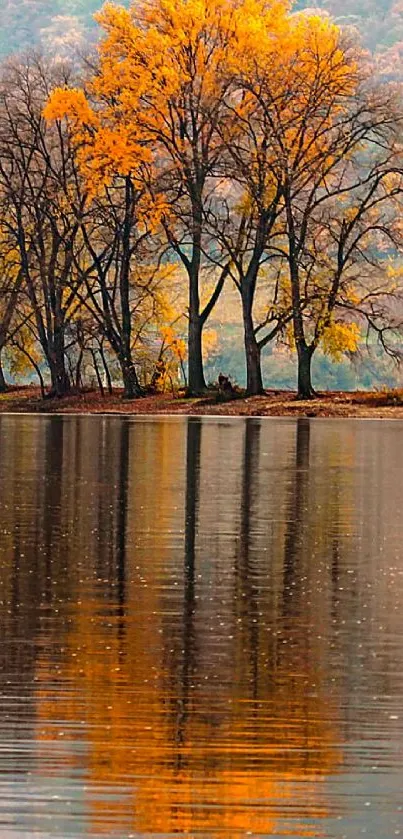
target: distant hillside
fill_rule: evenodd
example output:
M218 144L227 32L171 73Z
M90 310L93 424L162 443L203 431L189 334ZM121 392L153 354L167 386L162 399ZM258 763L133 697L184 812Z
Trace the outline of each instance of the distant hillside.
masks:
M83 42L89 30L94 29L92 17L94 13L102 4L102 0L0 0L0 55L6 55L12 52L23 50L35 45L40 45L47 49L52 49L57 52L68 52L73 47Z
M46 49L61 54L70 54L74 47L80 48L88 38L91 31L96 38L96 30L91 16L101 5L100 0L0 0L0 55L5 55L15 51L22 50L35 44L40 44ZM403 0L319 0L316 4L307 0L299 0L297 5L301 7L316 6L325 9L341 23L356 27L361 31L365 44L376 54L382 71L395 73L403 58ZM122 0L128 6L129 0Z
M321 0L316 4L334 16L337 22L345 26L352 26L360 31L365 46L369 48L376 58L380 69L383 73L393 75L402 74L403 70L403 0ZM311 5L302 0L301 5L306 6Z

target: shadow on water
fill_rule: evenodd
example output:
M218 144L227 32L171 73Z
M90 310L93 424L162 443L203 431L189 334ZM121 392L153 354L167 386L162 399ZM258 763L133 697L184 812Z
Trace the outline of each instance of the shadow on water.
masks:
M399 778L402 770L403 626L403 571L401 562L403 449L396 426L337 423L238 421L137 421L101 418L16 418L0 416L0 576L2 615L0 626L0 835L42 835L70 837L180 835L239 839L249 831L256 836L357 836L363 829L370 839L389 836L402 828Z

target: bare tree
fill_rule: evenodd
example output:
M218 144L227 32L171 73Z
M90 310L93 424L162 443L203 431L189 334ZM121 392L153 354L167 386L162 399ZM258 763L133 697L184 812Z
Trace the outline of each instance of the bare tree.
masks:
M76 209L84 204L75 170L74 156L66 133L59 124L48 126L41 115L52 84L69 77L69 72L59 66L55 69L39 58L30 55L24 63L10 62L3 67L0 82L0 189L4 214L3 224L19 255L20 277L30 301L35 320L37 333L50 373L52 394L62 396L69 390L70 382L65 362L65 339L66 325L74 314L77 301L76 294L82 279L74 270L74 251L79 245L80 227Z

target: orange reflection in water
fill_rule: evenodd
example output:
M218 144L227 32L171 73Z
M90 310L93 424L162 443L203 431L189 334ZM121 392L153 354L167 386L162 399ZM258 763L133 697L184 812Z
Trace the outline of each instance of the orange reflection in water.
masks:
M52 664L44 648L37 662L37 735L42 770L46 762L46 743L59 740L62 731L64 747L71 740L64 759L64 773L84 766L86 788L89 793L87 809L94 832L108 834L112 828L143 833L203 832L241 837L245 831L275 833L289 811L293 818L293 831L304 836L318 835L307 821L324 817L322 778L336 771L339 759L335 744L337 738L321 688L309 694L305 684L317 682L319 674L311 671L296 679L285 658L268 700L247 698L248 685L233 683L226 677L223 684L207 690L206 671L195 672L191 683L184 682L180 691L172 694L172 671L179 663L166 655L160 619L145 624L133 615L126 623L124 639L116 617L106 631L99 618L99 602L88 599L77 608L57 674L57 683L51 690ZM125 790L125 803L91 796L91 790L115 785ZM86 745L84 752L75 757L74 743L78 740Z
M36 660L36 707L38 759L42 774L82 774L87 816L94 833L173 833L243 836L244 832L281 833L286 818L292 820L292 832L305 836L318 835L311 824L326 815L323 779L338 768L340 735L333 722L339 715L327 692L323 639L307 631L300 608L309 620L318 615L323 626L331 620L330 590L316 592L310 579L311 598L304 603L301 581L318 570L310 561L312 544L299 545L300 519L315 488L309 486L309 436L304 425L293 450L294 431L284 426L272 442L273 454L281 451L281 474L277 475L275 519L265 508L271 496L262 468L259 426L225 428L225 446L233 468L220 461L224 428L212 429L203 441L200 423L193 422L184 436L181 425L150 425L133 433L127 426L117 445L113 434L102 463L112 464L113 489L109 511L102 486L92 505L102 512L91 528L84 497L69 496L68 516L75 525L75 541L64 543L64 560L69 568L70 601L65 606L64 623L50 620L48 636L41 631L40 652ZM331 507L323 503L319 513L310 511L310 533L322 552L328 550ZM81 452L74 457L85 487L92 461L83 440L78 440ZM55 764L51 746L62 741L64 747ZM288 469L297 457L297 478L290 483ZM86 558L78 573L74 562L81 549ZM70 459L74 442L69 435L65 444ZM101 791L121 790L114 800ZM261 590L253 583L259 573ZM108 515L108 529L101 528Z

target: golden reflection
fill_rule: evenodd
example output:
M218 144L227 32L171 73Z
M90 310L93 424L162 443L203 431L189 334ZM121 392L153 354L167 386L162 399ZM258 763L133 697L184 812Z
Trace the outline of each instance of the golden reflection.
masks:
M16 654L3 653L2 671L20 682L35 707L33 739L37 741L34 775L64 777L80 783L90 833L165 833L242 837L245 832L278 834L316 835L331 808L326 779L342 770L343 722L348 693L357 676L348 644L358 645L356 602L375 586L390 607L381 617L389 638L398 620L391 592L373 562L357 565L357 540L363 540L371 557L387 536L394 551L393 527L375 534L369 522L367 543L354 508L391 522L388 508L374 511L370 475L382 482L396 455L371 442L365 453L371 474L352 472L363 438L352 428L347 435L304 420L282 423L209 421L141 422L87 419L27 421L13 454L16 430L0 417L1 588L6 617L1 638ZM393 652L386 646L379 692L393 693ZM367 604L379 627L377 598Z
M53 665L44 644L37 662L37 737L42 744L60 737L60 720L64 720L63 738L84 741L86 788L119 785L131 788L130 828L139 832L227 832L235 839L247 830L273 832L290 805L294 806L298 783L303 782L303 806L292 826L302 835L314 835L308 821L322 815L323 799L316 794L319 780L335 770L338 764L337 733L332 725L317 650L305 643L304 634L288 655L284 637L276 639L274 627L281 617L282 599L276 598L277 615L266 612L266 596L256 592L250 582L260 562L253 521L259 497L260 430L257 424L229 430L228 443L232 458L240 463L240 473L232 469L226 480L219 461L223 429L211 427L203 440L202 424L197 419L188 424L186 446L181 425L151 425L132 434L127 425L115 461L114 483L116 502L108 547L109 557L109 590L114 596L103 600L88 583L88 575L76 583L78 602L71 603L56 685L49 689ZM94 830L108 832L111 823L127 827L128 814L119 801L102 803L102 796L88 802ZM281 554L288 539L280 528L275 536L277 552ZM214 511L214 495L220 498L227 487L226 507ZM303 654L297 674L294 665L302 650ZM66 768L74 753L73 747L66 756ZM220 635L207 636L220 624Z

